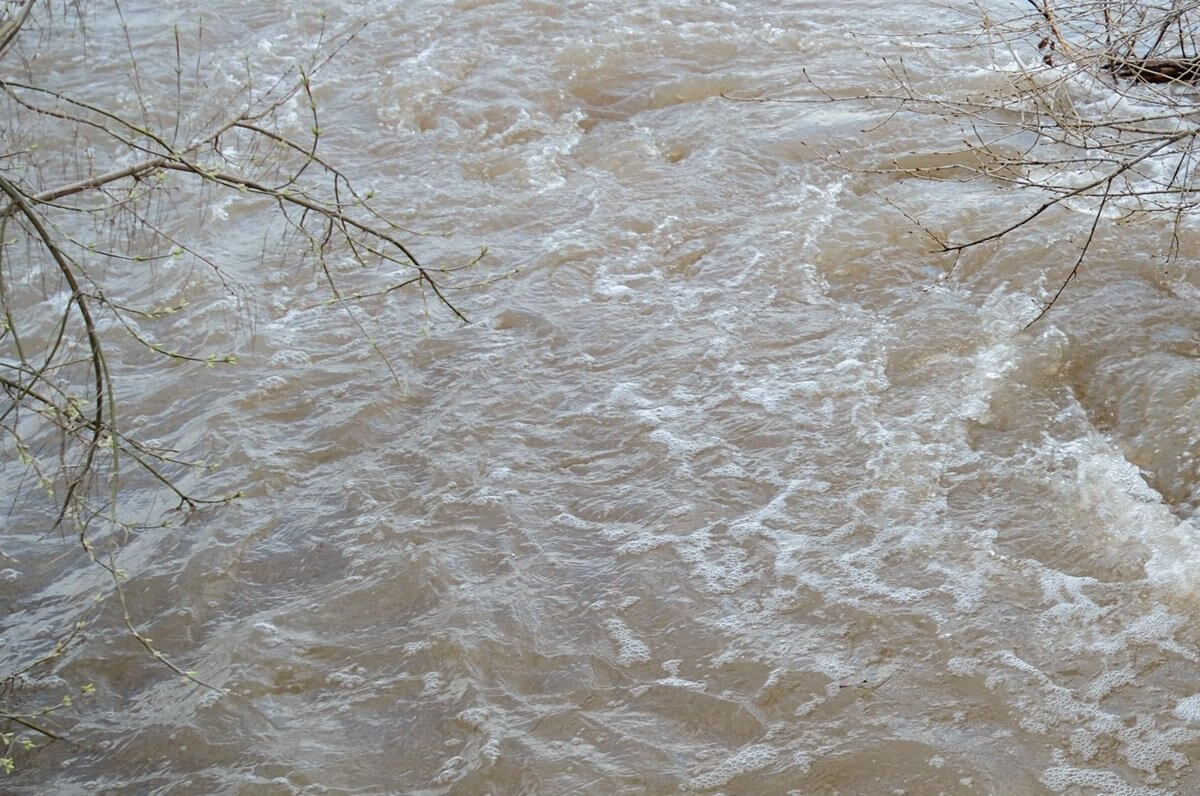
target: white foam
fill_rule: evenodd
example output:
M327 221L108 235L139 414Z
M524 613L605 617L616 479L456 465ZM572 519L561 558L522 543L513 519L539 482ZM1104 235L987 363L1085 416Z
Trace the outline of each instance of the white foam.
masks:
M1040 780L1051 791L1061 793L1072 789L1089 788L1111 796L1164 796L1169 792L1158 789L1131 785L1114 772L1106 770L1075 767L1061 763L1046 769L1042 774ZM1062 761L1061 752L1057 758Z
M461 777L463 770L467 765L467 761L460 756L455 755L446 760L438 771L431 780L431 784L436 785L446 785Z
M272 375L260 380L257 386L259 391L265 393L276 392L287 388L287 379L277 375Z
M966 676L972 674L976 669L979 663L979 659L959 656L951 657L947 662L947 669L953 674L960 676Z
M655 682L660 685L694 691L706 691L708 686L704 683L689 680L677 677L668 677L659 679Z
M1173 712L1175 716L1187 722L1200 724L1200 693L1182 699L1177 703Z
M606 629L618 648L617 663L623 666L645 663L651 661L651 654L648 646L634 635L627 625L615 618L611 618L604 623Z
M401 648L401 653L406 657L414 655L418 652L430 649L432 646L430 642L426 640L405 643Z
M480 754L488 763L495 764L501 756L501 745L498 738L492 737L481 747Z
M665 537L659 537L646 532L642 532L632 539L624 543L617 548L616 552L621 555L640 555L655 549L669 542Z
M307 366L311 364L311 358L309 354L301 350L295 349L284 349L274 353L268 361L268 365L275 367L288 368L297 368Z
M736 753L709 770L694 777L690 785L697 790L711 790L725 785L737 776L760 770L770 765L779 756L779 751L770 745L762 744L754 744L742 748Z
M1200 732L1184 728L1173 728L1163 729L1158 727L1155 718L1147 715L1140 715L1134 727L1122 727L1117 734L1123 745L1121 752L1126 761L1131 767L1153 774L1162 766L1167 765L1177 770L1188 764L1188 758L1182 752L1175 750L1174 746L1192 741L1200 736Z
M484 708L475 707L477 708L469 708L463 711L456 716L456 720L470 728L479 730L483 729L489 717L488 711Z
M364 666L352 664L344 669L329 674L326 678L326 682L335 687L346 689L352 689L362 685L366 682L368 672Z

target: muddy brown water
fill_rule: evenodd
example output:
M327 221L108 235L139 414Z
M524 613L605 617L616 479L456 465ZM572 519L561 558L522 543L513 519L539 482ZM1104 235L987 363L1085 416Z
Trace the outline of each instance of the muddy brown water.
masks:
M331 27L370 23L316 81L331 156L376 191L404 224L455 234L414 240L428 263L462 262L487 245L488 263L522 272L460 299L470 326L402 300L371 304L361 317L399 373L394 381L347 316L327 307L316 273L262 252L262 203L234 197L177 222L208 245L244 287L236 302L204 275L157 267L131 293L190 298L192 310L157 330L239 355L234 368L132 368L123 387L123 411L148 433L221 465L208 483L246 490L244 500L128 541L120 558L140 627L173 658L229 692L220 697L171 677L128 638L110 604L50 679L27 686L22 698L51 700L85 682L98 692L74 714L71 743L24 756L2 789L28 793L1045 793L1185 793L1200 790L1200 632L1196 627L1200 285L1189 254L1166 269L1164 227L1146 223L1100 237L1093 260L1056 310L1027 332L1020 331L1069 265L1082 214L1066 211L950 268L904 216L962 235L1023 208L1028 198L987 183L917 182L847 170L945 150L954 128L871 105L733 103L724 94L814 97L804 72L849 95L883 85L870 56L909 53L922 85L944 93L981 91L992 78L978 53L929 48L930 8L891 3L338 2L328 8ZM108 588L103 576L22 515L4 582L3 663L26 660ZM218 3L125 6L134 34L165 48L162 30L203 17L214 87L244 60L275 69L320 32L316 13L283 4ZM54 67L81 89L127 78L119 53L96 49Z

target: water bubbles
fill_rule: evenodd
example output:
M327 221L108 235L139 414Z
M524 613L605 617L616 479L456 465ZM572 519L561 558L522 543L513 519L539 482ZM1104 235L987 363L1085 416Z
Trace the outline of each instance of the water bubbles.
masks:
M311 364L311 357L307 352L297 349L282 349L274 353L267 362L268 366L276 368L291 369L303 368Z
M197 698L195 704L197 710L206 710L217 704L222 699L222 694L210 689L205 689Z
M410 657L420 652L429 650L432 646L431 642L427 640L422 640L404 643L400 650L402 655L406 657Z
M951 657L947 662L947 669L953 674L957 676L968 676L974 672L979 663L978 659L959 656Z
M737 776L763 769L772 764L779 756L779 750L767 744L754 744L744 747L715 766L693 777L690 784L693 789L701 791L712 790L727 784Z
M442 686L442 681L440 673L436 672L427 672L421 678L423 686L420 697L427 698L438 696Z
M431 780L431 784L436 785L445 785L454 781L460 777L462 769L466 766L467 762L465 759L459 756L453 756L444 762L442 766Z
M253 626L252 631L253 636L259 640L263 646L268 648L277 647L285 641L282 633L279 628L270 622L266 621L260 621Z
M1196 724L1200 725L1200 693L1180 699L1173 711L1175 716L1191 724Z
M476 707L466 709L457 715L456 720L473 729L482 730L489 716L489 712L483 708Z
M277 375L272 375L264 378L258 382L257 389L262 393L266 394L279 392L283 390L288 386L288 382L285 377Z
M627 666L649 662L652 657L648 646L634 635L630 628L617 618L610 618L604 623L605 627L618 649L617 660L618 665Z
M326 678L326 683L340 689L355 689L366 683L368 672L366 668L360 665L353 664L341 670L330 673Z

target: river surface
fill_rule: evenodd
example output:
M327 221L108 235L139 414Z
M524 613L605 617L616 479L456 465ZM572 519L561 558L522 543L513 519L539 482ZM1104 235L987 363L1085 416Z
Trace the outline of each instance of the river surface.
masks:
M24 793L915 793L1190 793L1200 789L1200 523L1200 414L1200 273L1191 268L1197 230L1183 226L1183 258L1164 265L1169 225L1146 221L1101 234L1082 274L1048 316L1022 331L1071 266L1087 215L1066 210L953 264L910 219L959 240L1019 213L1037 199L996 183L904 180L868 170L957 147L958 127L877 102L744 103L721 96L821 99L810 80L840 97L888 89L882 59L903 59L923 90L956 97L994 85L987 55L926 34L970 19L939 7L889 2L334 2L325 21L301 3L123 4L145 81L174 82L172 24L194 54L202 17L205 79L231 82L246 63L278 71L328 29L368 24L314 80L327 157L375 193L400 223L434 234L405 239L429 265L465 263L487 246L481 277L521 270L484 288L454 294L470 325L410 292L362 304L355 322L334 307L315 267L275 256L261 229L270 204L244 197L212 198L177 221L241 286L228 295L202 267L180 274L167 263L113 278L146 305L187 297L190 309L150 329L202 348L237 353L236 366L163 365L144 353L118 372L125 423L221 467L187 484L246 497L126 541L120 558L134 622L172 660L228 693L183 683L128 637L105 575L35 516L5 546L3 661L10 668L48 650L76 615L92 622L67 656L19 695L33 705L94 684L61 725L73 740L22 753L1 789ZM52 65L64 85L116 97L129 80L123 43L106 11L92 20L92 47ZM361 329L376 340L398 375L393 379Z

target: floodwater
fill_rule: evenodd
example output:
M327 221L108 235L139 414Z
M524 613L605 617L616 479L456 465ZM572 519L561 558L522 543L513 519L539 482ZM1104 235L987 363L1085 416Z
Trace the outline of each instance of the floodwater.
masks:
M321 30L365 29L313 78L326 153L403 225L432 234L404 239L428 265L463 264L487 247L478 278L520 272L454 296L470 325L408 290L360 303L353 320L334 306L313 262L290 260L262 229L272 205L239 194L182 198L174 229L213 255L238 287L227 293L207 268L162 262L106 277L145 307L188 298L188 309L142 328L193 350L236 353L236 365L165 363L134 346L116 371L125 425L220 468L184 477L192 490L245 497L126 539L119 558L133 621L171 659L227 693L188 684L153 660L124 630L109 579L24 501L8 515L0 661L8 672L46 652L77 616L90 621L67 655L8 697L23 711L76 694L55 724L70 740L21 752L1 789L24 793L997 793L1188 793L1200 788L1200 535L1194 511L1200 503L1200 274L1188 268L1197 230L1182 228L1184 258L1164 264L1170 225L1150 222L1103 229L1082 274L1048 316L1022 332L1072 264L1089 216L1067 209L953 262L913 222L956 239L990 230L1037 199L994 182L909 181L868 170L958 147L958 127L880 102L743 103L722 96L816 99L884 90L883 59L905 58L914 83L946 97L995 85L984 54L923 35L962 22L947 9L888 2L356 2L337 0L324 19L300 4L122 4L147 83L174 84L173 24L216 95L246 67L280 71L308 52ZM125 43L107 10L92 18L88 53L41 63L67 86L129 102ZM121 499L149 520L169 506L135 478ZM29 488L6 469L6 492Z

